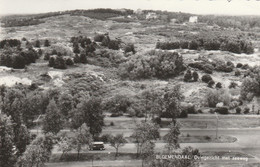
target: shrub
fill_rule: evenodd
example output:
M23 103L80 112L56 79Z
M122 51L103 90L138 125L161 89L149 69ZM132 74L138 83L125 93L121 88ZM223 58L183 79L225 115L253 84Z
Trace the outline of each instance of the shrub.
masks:
M45 48L46 47L49 47L50 45L50 44L49 40L46 39L44 43Z
M188 117L188 113L186 111L182 110L179 116L179 118L187 118Z
M228 108L224 107L219 107L221 108L216 108L215 111L217 113L227 115L225 114L229 114Z
M112 122L114 121L110 122L110 126L114 126L114 122Z
M184 76L184 81L186 82L190 82L192 79L192 74L190 70L187 70Z
M199 43L196 41L192 41L190 42L189 43L188 49L189 48L191 50L198 50L199 46Z
M74 65L74 63L72 59L71 58L67 58L66 61L66 65L70 65L68 66L73 65Z
M198 68L196 69L202 70L206 73L211 74L213 73L214 67L212 65L205 62L196 62L194 63L190 63L189 66L193 68Z
M208 83L209 83L209 81L213 80L211 76L207 74L205 75L203 75L201 79L202 79L203 82Z
M50 55L49 54L45 54L44 56L44 60L49 60L50 59Z
M75 64L76 63L80 63L80 58L77 53L76 55L75 53L75 57L73 59Z
M245 64L240 68L245 69L249 69L249 65L247 64Z
M242 99L245 100L249 100L249 102L252 97L250 98L249 94L255 95L259 95L260 89L260 83L254 78L248 78L244 79L241 86L241 90L240 94Z
M187 41L180 41L180 48L184 49L188 49L189 47L189 42Z
M153 122L159 125L161 124L161 118L159 117L155 117L153 120Z
M187 68L184 66L182 56L180 55L176 52L170 52L154 51L156 52L147 53L150 55L143 57L134 57L125 63L120 65L120 76L123 78L139 79L143 79L153 77L164 79L177 76L183 71Z
M168 50L175 49L179 49L180 47L180 43L178 42L157 42L156 47L157 49Z
M209 107L216 107L217 104L222 102L225 106L229 106L231 100L231 96L228 91L224 89L214 90L210 89L206 94L205 99L206 105Z
M208 83L208 87L213 88L213 85L216 83L212 80L211 79Z
M195 71L192 73L193 80L194 82L198 81L199 77L198 73Z
M247 107L245 107L244 110L244 114L248 114L250 111L251 110Z
M239 63L235 66L238 68L240 68L244 65L240 63Z
M215 40L212 40L204 42L204 44L203 45L205 50L219 50L220 48L221 43L219 41Z
M124 53L132 52L134 55L136 53L135 49L134 44L127 44L124 48Z
M36 40L35 45L35 47L40 48L40 41L38 40Z
M235 71L235 76L240 76L241 74L242 73L238 70Z
M216 85L216 88L220 89L221 87L222 89L222 85L219 81Z
M94 41L97 42L102 42L105 37L105 35L103 34L98 34L94 36Z
M119 46L120 42L117 40L111 40L108 45L108 48L111 49L115 50L119 50Z
M235 88L234 89L238 86L238 84L232 81L229 86L229 89Z
M236 114L240 114L242 110L240 107L237 107L236 110Z
M228 51L233 53L237 53L240 54L241 52L241 50L240 43L233 41L229 41L227 42L223 42L221 45L220 49L224 51Z

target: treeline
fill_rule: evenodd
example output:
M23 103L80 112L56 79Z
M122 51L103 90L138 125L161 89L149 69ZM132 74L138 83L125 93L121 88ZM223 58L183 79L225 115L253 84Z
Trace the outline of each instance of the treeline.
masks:
M45 22L45 21L41 19L67 14L72 15L84 16L89 17L95 19L105 20L108 18L120 16L125 16L131 14L133 14L133 10L127 9L117 10L107 8L109 9L101 9L81 10L76 10L57 12L52 12L39 14L31 15L18 15L6 16L1 18L1 26L4 27L11 27L24 26L37 25Z
M244 40L234 39L217 38L211 39L202 39L202 38L198 40L186 41L166 42L157 42L156 47L156 49L168 50L175 49L183 49L198 50L202 49L209 50L217 50L228 51L234 53L239 53L237 54L243 53L250 54L254 53L254 48L252 43Z
M222 16L206 15L204 15L199 16L199 22L208 23L206 24L213 25L215 24L221 27L225 27L227 28L229 27L242 29L242 30L246 28L251 28L260 27L260 20L259 16Z

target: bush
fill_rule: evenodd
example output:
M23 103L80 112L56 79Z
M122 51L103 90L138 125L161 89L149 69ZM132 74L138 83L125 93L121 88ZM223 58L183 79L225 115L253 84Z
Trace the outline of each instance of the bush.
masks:
M184 76L184 81L186 82L190 82L192 79L192 74L190 70L187 70Z
M194 82L198 81L199 77L198 73L195 71L192 73L193 80Z
M231 100L231 96L227 90L221 89L215 90L209 89L207 93L206 94L205 98L206 106L211 107L216 107L217 104L223 102L225 106L229 106Z
M188 117L188 113L186 111L182 110L179 116L179 118L187 118Z
M240 63L239 63L235 66L238 68L240 68L244 65Z
M194 62L196 63L192 63L188 64L190 67L200 69L198 70L203 70L205 73L212 74L214 69L214 67L212 65L205 62Z
M208 83L208 87L213 88L213 85L216 83L212 80L211 79Z
M97 42L102 42L105 37L105 35L103 34L98 34L94 36L94 41Z
M199 43L196 41L192 41L190 42L189 43L188 49L189 48L191 50L198 50L199 46Z
M219 50L220 48L221 43L219 41L215 40L212 40L204 42L204 44L203 45L205 50Z
M229 114L228 108L224 107L219 107L221 108L216 108L215 111L216 113L223 114L224 115Z
M70 66L73 65L74 65L74 63L72 59L71 58L67 58L66 61L66 65Z
M245 64L240 68L245 69L249 69L250 68L248 64Z
M216 88L221 89L222 87L222 85L219 81L216 85Z
M240 114L242 110L240 107L237 107L236 110L236 114Z
M202 79L203 82L208 83L210 83L208 82L213 80L211 76L207 74L205 75L203 75L201 79Z
M238 84L232 81L229 86L229 89L235 88L234 89L238 86Z
M49 60L50 56L49 54L45 54L44 56L44 60Z
M119 73L122 78L140 79L144 79L154 77L162 79L166 79L171 77L175 77L179 75L180 73L186 69L183 62L182 56L180 55L176 52L169 52L155 51L147 54L149 54L148 56L144 56L134 57L125 63L120 65Z
M127 44L124 48L124 53L132 52L134 55L136 53L135 49L134 44Z
M244 114L248 114L250 111L251 110L247 107L245 108L244 109Z
M180 41L180 48L184 49L188 49L189 47L189 42L187 41Z
M35 45L35 47L40 48L40 41L38 40L36 40Z
M235 76L240 76L241 74L242 73L238 70L235 71Z
M114 126L114 122L112 122L114 121L110 122L110 126Z
M50 45L50 44L49 40L46 39L44 43L45 48L46 47L49 47Z
M159 117L155 117L153 120L153 122L159 125L161 124L161 118Z
M111 49L115 50L119 50L119 46L120 42L116 40L111 40L108 45L108 48Z

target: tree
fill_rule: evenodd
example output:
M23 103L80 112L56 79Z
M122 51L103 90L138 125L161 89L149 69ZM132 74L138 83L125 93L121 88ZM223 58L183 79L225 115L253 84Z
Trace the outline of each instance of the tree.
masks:
M216 83L212 80L208 82L208 87L213 88L213 85Z
M15 145L16 143L16 147L19 155L20 155L26 150L26 146L30 143L30 134L26 126L22 124L18 130L18 133L16 137L17 139Z
M190 70L187 70L184 76L184 81L186 82L190 82L192 79L192 74Z
M192 73L193 80L194 82L198 81L199 77L198 73L195 71Z
M153 158L154 160L153 154L154 156L154 150L155 146L154 142L148 140L147 142L146 140L142 146L141 159L142 157L142 167L144 166L144 162L150 162Z
M40 41L38 40L36 40L35 45L35 47L40 48Z
M79 123L78 121L77 124L74 124L74 128L78 128L79 127L84 123L90 128L90 133L94 136L96 136L100 134L102 130L102 126L104 125L104 118L101 105L101 101L99 98L91 97L90 99L86 100L87 99L82 99L81 103L78 104L75 112L73 117L72 118L72 122L74 118L75 119L78 119Z
M135 130L134 128L134 132L132 136L135 140L135 141L137 148L137 155L139 156L142 152L142 148L145 142L155 140L159 137L159 129L158 125L157 125L153 123L144 122L140 124L137 124Z
M167 88L164 94L164 112L168 114L172 120L172 121L175 125L176 122L176 119L179 115L181 111L180 105L180 101L183 100L184 96L181 94L180 89L180 85L177 85L172 88L174 89L169 89Z
M22 167L26 167L31 166L31 167L36 166L36 167L43 166L49 159L51 155L51 150L54 143L53 139L53 135L48 134L44 135L46 136L38 137L32 141L32 143L27 147L25 152L23 154L19 159L17 163L18 166Z
M62 157L66 155L68 152L72 150L72 139L64 135L65 136L62 136L57 144L58 146L58 150L61 151L62 151L62 155L61 155L60 159L62 159Z
M118 134L115 136L111 136L109 139L109 141L110 145L116 149L116 153L115 155L117 158L119 147L125 146L123 145L127 142L126 140L123 136L123 134Z
M62 129L63 125L62 115L61 114L57 106L55 101L52 99L47 107L46 111L46 115L43 122L43 129L44 133L46 133L50 132L56 134Z
M54 67L55 65L55 58L54 57L50 57L49 59L49 63L48 66L50 67Z
M170 131L164 136L164 140L165 140L167 144L166 145L167 150L168 148L169 153L172 153L172 150L180 148L179 141L178 142L180 133L179 125L177 124L175 124L171 123L169 127L170 129Z
M58 104L60 105L58 105L61 112L64 117L68 117L70 115L68 115L70 111L74 108L74 104L73 97L72 95L67 93L64 93L60 95L58 100Z
M72 138L72 147L76 149L77 151L77 159L79 160L80 153L82 149L83 146L86 145L90 145L93 140L92 138L92 134L90 133L90 129L87 127L85 123L77 129L74 136Z
M49 47L50 45L50 44L49 40L46 39L44 43L45 48L46 47Z
M0 166L3 167L8 167L13 166L14 163L16 158L15 153L14 134L13 129L13 124L10 117L8 117L4 114L1 114L0 112Z

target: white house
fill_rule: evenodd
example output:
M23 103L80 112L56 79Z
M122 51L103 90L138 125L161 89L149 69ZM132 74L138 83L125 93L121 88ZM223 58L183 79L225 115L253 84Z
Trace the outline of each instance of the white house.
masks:
M157 14L153 12L149 12L146 16L147 21L149 19L157 19L158 18Z
M192 23L197 23L198 21L198 16L192 16L189 18L189 22Z

